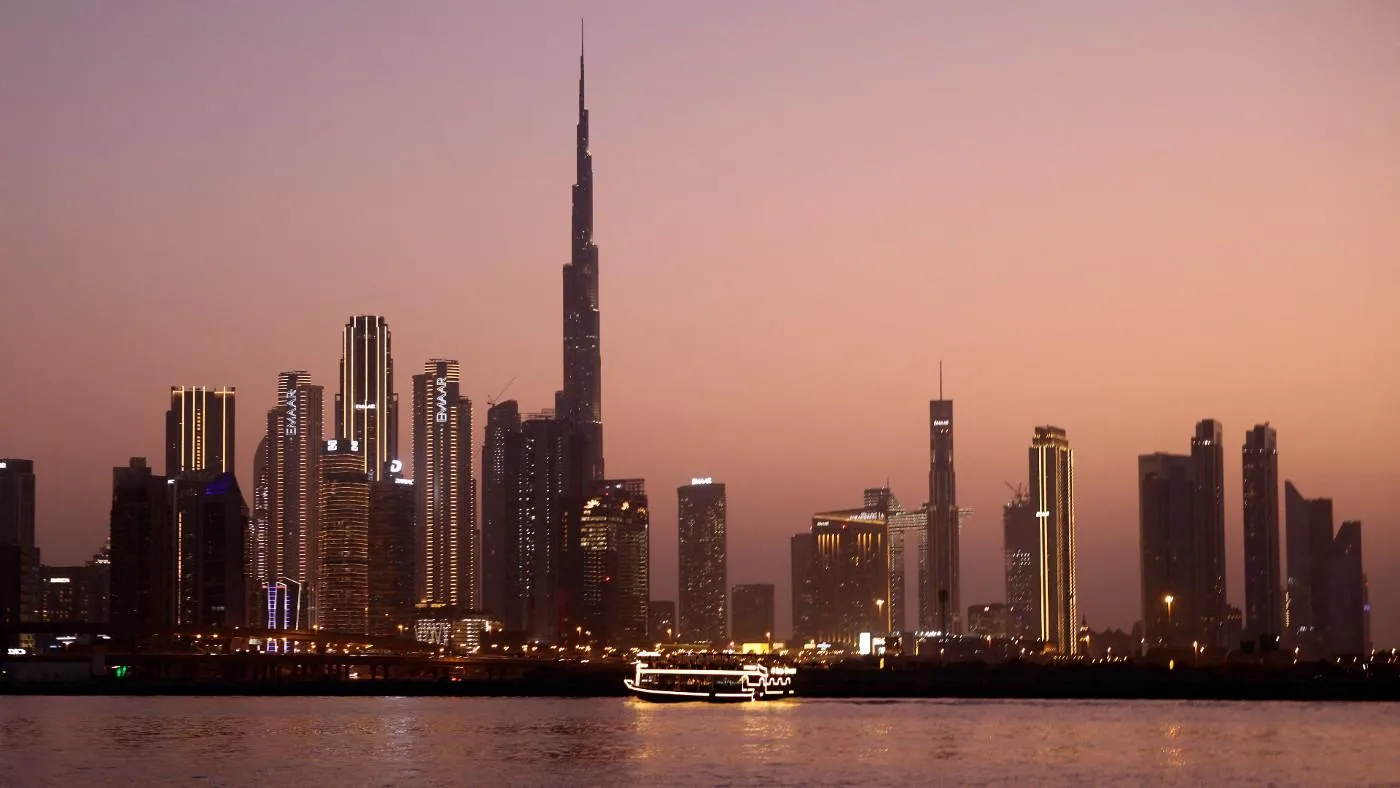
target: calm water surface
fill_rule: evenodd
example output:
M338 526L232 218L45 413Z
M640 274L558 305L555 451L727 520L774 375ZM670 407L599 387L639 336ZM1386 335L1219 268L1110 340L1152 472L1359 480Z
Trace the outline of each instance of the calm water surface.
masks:
M1400 706L1373 704L1135 702L861 701L807 700L736 706L654 705L628 699L266 698L90 698L0 697L0 786L336 786L558 785L569 786L810 785L1066 785L1400 785Z

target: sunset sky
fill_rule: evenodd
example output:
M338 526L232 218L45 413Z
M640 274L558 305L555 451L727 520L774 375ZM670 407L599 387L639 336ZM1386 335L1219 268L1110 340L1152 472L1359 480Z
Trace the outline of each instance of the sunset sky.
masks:
M0 2L0 456L34 458L38 474L39 544L46 564L85 561L105 540L112 467L144 454L159 472L169 385L237 386L239 472L245 491L278 371L306 368L334 397L341 328L351 313L384 314L391 328L407 460L412 376L429 356L460 359L480 430L488 398L506 385L525 411L547 407L561 382L560 266L568 259L579 22L585 16L601 278L604 415L609 477L645 477L652 502L653 598L676 598L676 487L699 475L728 483L730 583L776 582L780 632L789 623L788 540L820 510L860 505L862 488L885 483L911 506L927 498L928 400L937 396L939 359L955 406L958 502L977 511L963 531L963 603L1003 600L1001 505L1027 476L1027 446L1036 424L1064 426L1076 451L1081 608L1094 628L1131 626L1139 617L1136 455L1188 451L1194 421L1216 417L1226 427L1229 602L1243 605L1239 450L1247 427L1268 420L1278 429L1282 475L1310 497L1334 497L1337 519L1362 519L1377 644L1400 646L1400 3L1388 2L797 2L127 2Z

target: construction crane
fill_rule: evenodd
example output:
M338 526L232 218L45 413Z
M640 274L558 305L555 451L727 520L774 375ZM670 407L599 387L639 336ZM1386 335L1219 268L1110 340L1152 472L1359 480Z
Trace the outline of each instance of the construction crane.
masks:
M518 380L518 376L514 376L507 381L507 382L494 396L490 396L486 400L488 407L494 407L498 402L500 398L510 387L517 378Z
M1013 493L1013 502L1022 502L1028 500L1028 496L1026 491L1024 485L1018 483L1014 488L1010 482L1004 482L1005 486Z

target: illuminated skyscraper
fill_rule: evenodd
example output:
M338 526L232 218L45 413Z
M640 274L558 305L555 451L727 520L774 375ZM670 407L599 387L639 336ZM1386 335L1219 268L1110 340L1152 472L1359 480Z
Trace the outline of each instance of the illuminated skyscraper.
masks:
M330 632L352 634L368 634L370 482L365 471L364 453L356 440L332 439L325 441L321 464L320 503L320 524L318 536L319 570L314 594L317 626Z
M931 581L928 570L928 504L923 504L917 510L905 511L893 495L889 493L886 513L890 560L890 595L889 605L891 625L895 631L905 631L908 626L909 613L920 611L910 600L922 602L921 607L927 608L927 589ZM910 574L908 565L911 556L917 559L915 573L917 584L914 595L908 592ZM931 617L931 611L926 613L926 617Z
M1278 452L1276 431L1266 423L1255 427L1246 434L1243 450L1243 489L1245 582L1244 635L1247 640L1257 641L1260 637L1277 638L1284 632L1284 610L1280 584L1281 580Z
M1031 498L1037 516L1040 546L1039 589L1040 637L1048 644L1054 644L1062 654L1078 653L1080 618L1077 595L1073 453L1063 429L1051 426L1036 427L1029 454L1029 467Z
M1009 635L1039 639L1041 633L1040 628L1041 548L1039 524L1035 509L1023 488L1018 488L1013 498L1004 505L1003 516L1006 598Z
M885 513L861 508L814 514L812 524L812 533L815 541L813 567L814 635L820 641L850 645L857 643L861 632L884 633L890 630L889 610L890 590L889 556Z
M340 367L340 391L336 398L335 438L359 441L363 454L365 472L372 481L382 478L392 461L399 459L398 442L397 397L394 391L390 331L384 318L376 315L352 316L344 328L342 356Z
M414 485L417 493L419 602L475 610L481 603L477 569L479 565L472 444L472 408L470 400L460 394L460 367L457 361L437 359L425 362L424 373L413 377Z
M1199 642L1222 647L1226 642L1226 619L1228 612L1226 577L1223 428L1217 420L1205 419L1196 424L1191 451L1196 496L1194 511L1197 549L1193 559L1201 596L1196 625Z
M320 465L324 446L323 387L311 383L306 371L291 371L278 374L277 405L267 415L268 548L266 574L257 579L263 601L276 611L269 619L278 628L309 629L315 620L314 590L317 586L319 561L318 539L321 473Z
M235 472L235 391L234 387L211 388L199 386L171 387L171 404L166 416L166 476L198 471Z
M952 400L939 399L930 402L930 442L928 567L930 572L929 605L934 620L927 623L940 631L958 633L962 631L961 621L959 523L954 466L953 433L953 404Z
M249 525L245 545L246 574L249 579L250 602L256 604L263 586L270 578L271 554L271 515L269 506L271 482L269 471L269 435L264 435L256 448L253 463L253 491Z
M0 459L0 624L38 620L41 606L41 591L40 555L35 543L36 488L33 461L25 459ZM13 646L0 642L0 647Z
M706 478L696 478L689 485L678 487L678 527L680 592L678 602L679 636L686 643L728 643L727 574L727 505L725 485Z
M646 645L647 639L649 588L649 520L648 503L643 479L606 480L596 484L594 493L583 505L581 524L581 543L583 555L583 618L574 626L583 628L585 638L610 645L623 646Z

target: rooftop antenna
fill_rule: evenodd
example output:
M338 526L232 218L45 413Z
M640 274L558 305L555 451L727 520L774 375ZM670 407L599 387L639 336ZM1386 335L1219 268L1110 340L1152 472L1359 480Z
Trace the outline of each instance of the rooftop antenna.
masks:
M943 363L940 359L939 366L939 399L942 400L943 398Z

